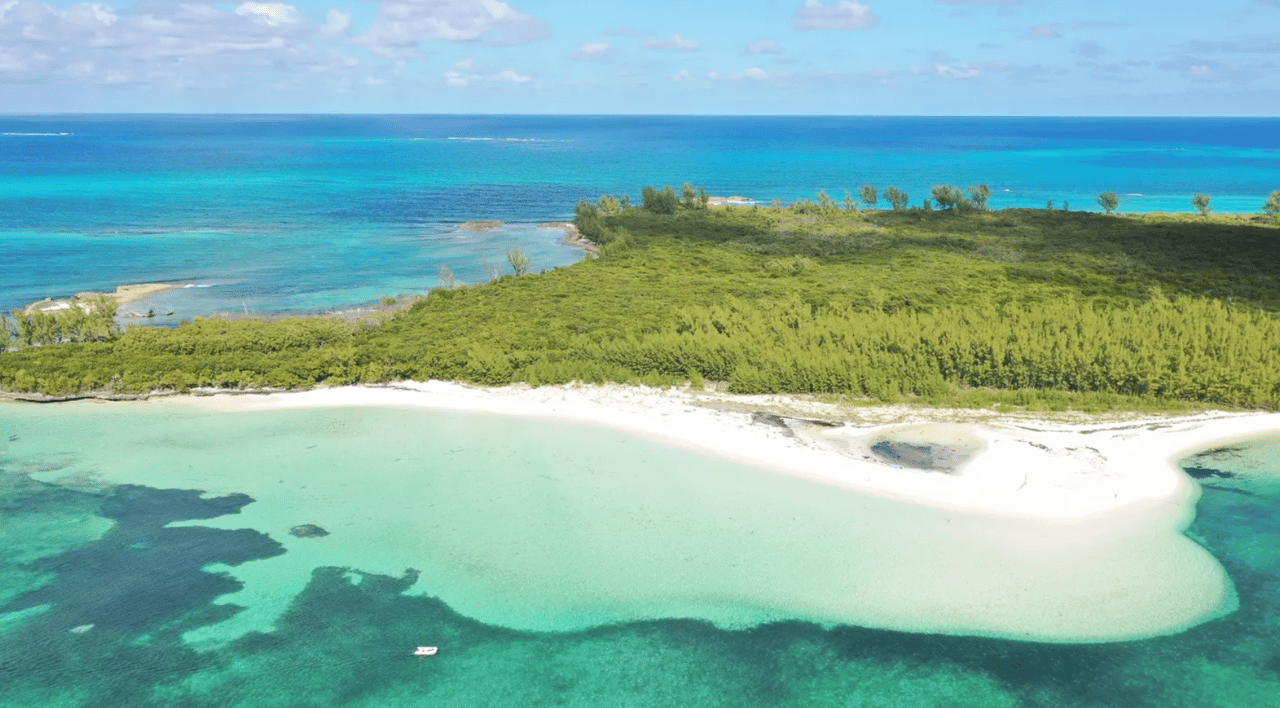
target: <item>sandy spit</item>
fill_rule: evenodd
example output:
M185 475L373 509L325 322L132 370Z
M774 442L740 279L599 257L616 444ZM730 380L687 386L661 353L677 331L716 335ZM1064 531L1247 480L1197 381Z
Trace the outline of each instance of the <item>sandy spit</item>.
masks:
M344 387L283 394L160 398L158 404L181 402L228 411L338 406L415 407L558 419L568 424L604 425L695 450L850 489L934 506L1040 519L1077 520L1131 505L1157 502L1184 505L1190 514L1199 491L1174 463L1198 451L1280 431L1280 414L1211 412L1175 418L1141 418L1103 422L1069 422L1022 417L976 417L973 412L889 407L855 409L785 397L754 397L616 385L515 386L486 388L439 381L406 382L384 387ZM911 444L949 445L973 454L952 473L893 465L871 452L872 445L887 440ZM792 421L789 427L761 423L755 412L763 410L845 423L833 428Z

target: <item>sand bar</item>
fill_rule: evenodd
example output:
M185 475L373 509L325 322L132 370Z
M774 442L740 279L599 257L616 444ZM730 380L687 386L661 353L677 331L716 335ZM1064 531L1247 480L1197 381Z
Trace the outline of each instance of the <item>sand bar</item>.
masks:
M1177 456L1280 429L1280 416L1227 414L1075 424L1004 416L966 422L965 414L902 408L845 409L802 400L612 386L478 388L440 381L382 387L350 387L285 394L169 398L117 405L142 411L150 422L115 431L100 444L68 441L50 426L49 444L97 449L132 439L128 446L37 478L90 474L106 482L247 494L256 500L238 514L178 524L259 529L284 545L287 553L227 569L244 587L218 600L245 608L226 621L189 634L193 646L214 646L272 626L322 565L397 577L412 567L424 578L414 588L481 622L531 631L571 631L617 622L685 616L732 628L790 619L921 632L992 636L1062 642L1107 642L1174 633L1234 611L1239 604L1230 578L1212 555L1182 533L1194 513L1199 487L1170 463ZM955 453L952 473L889 463L874 451L888 442L906 446L943 445ZM760 409L856 424L830 427L755 414ZM159 428L198 413L200 435ZM288 531L310 523L330 532L323 538L297 538ZM94 404L67 404L91 417ZM345 415L354 407L369 407L367 415ZM437 417L396 417L417 410ZM279 411L298 418L259 418ZM611 428L641 436L620 439Z
M993 417L981 423L953 423L947 411L914 410L892 422L851 424L839 428L786 430L753 422L751 413L721 410L713 406L726 400L766 409L784 399L777 397L746 397L612 385L481 388L448 382L406 382L386 387L347 387L262 396L216 396L192 401L225 410L259 410L297 407L358 406L416 407L562 419L613 427L715 455L838 486L943 507L1043 519L1076 520L1141 502L1193 503L1195 490L1175 464L1178 459L1213 446L1280 432L1280 414L1212 412L1176 418L1148 418L1105 423L1069 423ZM889 466L869 451L875 441L885 439L954 441L958 437L980 441L981 452L953 475ZM848 411L833 405L786 399L795 411L834 420L848 417Z
M168 283L121 284L112 293L102 293L89 291L78 293L74 297L61 299L49 298L29 304L24 309L25 313L44 312L57 312L77 305L87 309L90 300L100 297L104 297L114 301L120 306L180 287L179 285Z
M456 228L461 231L482 232L486 232L500 230L505 226L505 222L494 220L476 220L461 223Z

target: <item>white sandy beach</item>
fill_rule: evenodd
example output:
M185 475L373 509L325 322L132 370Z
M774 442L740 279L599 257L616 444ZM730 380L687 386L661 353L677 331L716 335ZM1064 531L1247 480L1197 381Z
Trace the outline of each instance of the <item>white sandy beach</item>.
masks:
M423 570L425 591L467 616L497 625L533 631L568 631L610 622L689 616L734 628L785 618L921 632L983 635L1057 642L1107 642L1175 633L1234 611L1239 605L1232 581L1212 554L1182 533L1194 516L1199 487L1174 465L1180 457L1240 440L1280 432L1280 415L1209 413L1188 417L1076 423L898 407L845 408L802 400L616 386L474 387L436 381L279 394L154 399L143 406L192 406L218 413L369 407L382 410L454 411L474 414L553 421L559 434L595 439L603 426L749 466L697 470L697 462L646 463L648 472L628 472L610 489L609 458L573 461L563 446L526 471L501 471L522 455L500 441L463 442L422 459L428 468L400 471L402 455L415 455L412 428L401 431L397 450L365 450L360 458L326 456L313 444L259 441L259 462L238 462L245 434L215 444L223 452L178 463L160 451L120 472L98 472L117 481L250 494L256 501L237 515L183 524L262 529L286 545L286 554L228 569L246 588L219 600L245 607L234 618L189 636L192 643L212 646L254 630L267 631L321 564L398 576L406 566ZM974 455L954 473L888 464L869 450L883 440L953 445ZM464 450L489 455L490 462L442 477L426 470ZM752 409L852 422L835 428L753 420ZM335 531L321 541L288 538L279 531L304 521Z
M1151 417L1105 423L1066 423L990 414L981 422L963 422L978 417L971 411L946 411L892 406L850 409L835 405L775 396L745 396L612 385L483 388L441 381L399 383L388 387L345 387L284 394L221 396L187 399L196 404L229 411L338 406L415 407L554 419L613 427L715 455L846 488L942 507L1041 519L1076 520L1141 502L1194 504L1194 489L1174 462L1194 452L1248 438L1280 432L1280 414L1226 413L1213 412L1183 417ZM983 450L955 474L890 466L871 454L870 445L881 438L914 443L976 442ZM801 427L794 436L777 427L752 423L752 414L714 407L725 402L759 410L786 410L792 416L854 421L844 427L826 429Z

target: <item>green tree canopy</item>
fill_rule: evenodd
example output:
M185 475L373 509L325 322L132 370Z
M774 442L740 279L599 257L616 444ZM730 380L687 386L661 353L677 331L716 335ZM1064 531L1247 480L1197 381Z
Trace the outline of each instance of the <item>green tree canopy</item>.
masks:
M909 195L893 185L886 189L884 194L886 198L890 203L893 210L901 210L905 209L909 201Z
M875 187L869 183L859 188L859 196L863 204L868 208L875 208L878 201L877 191Z

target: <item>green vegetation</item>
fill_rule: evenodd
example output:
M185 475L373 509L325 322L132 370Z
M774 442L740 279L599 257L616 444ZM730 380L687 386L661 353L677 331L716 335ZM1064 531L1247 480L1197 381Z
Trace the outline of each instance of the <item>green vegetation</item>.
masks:
M1200 215L1205 216L1209 214L1211 210L1211 195L1198 193L1192 197L1191 203Z
M886 199L890 204L893 210L898 211L906 209L909 199L908 194L891 185L884 193Z
M874 209L877 205L878 201L877 189L873 185L865 184L859 190L859 196L865 206L870 209Z
M954 186L946 185L934 186L931 191L931 199L936 202L940 210L958 210L963 211L978 210L987 211L991 192L987 185L983 184L968 188L966 198L966 191Z
M1280 218L1280 190L1271 192L1263 207L1263 211L1267 214L1274 217Z
M519 247L513 247L506 250L506 258L513 271L514 275L519 276L527 274L530 270L532 266L532 262L529 256Z
M1119 199L1115 192L1103 192L1097 197L1097 202L1104 210L1106 214L1111 214L1115 212L1119 205ZM1064 201L1064 209L1066 208Z
M1039 409L1165 409L1211 405L1277 409L1280 393L1280 230L1265 216L1123 215L1040 210L908 209L850 211L816 198L782 209L707 207L700 194L648 188L641 209L578 204L576 223L583 235L601 244L601 257L540 274L500 277L488 285L435 289L428 297L371 325L308 317L273 322L202 319L173 329L137 328L97 341L35 346L10 332L11 351L0 355L0 388L56 394L204 387L285 387L438 378L493 384L615 381L726 387L732 391L828 394L872 401L905 401L962 406L1016 405Z
M114 319L119 305L114 299L101 296L87 300L75 301L74 305L64 310L49 312L35 311L30 313L15 311L9 315L0 314L0 352L14 345L23 347L64 343L106 341L120 335L121 329Z

